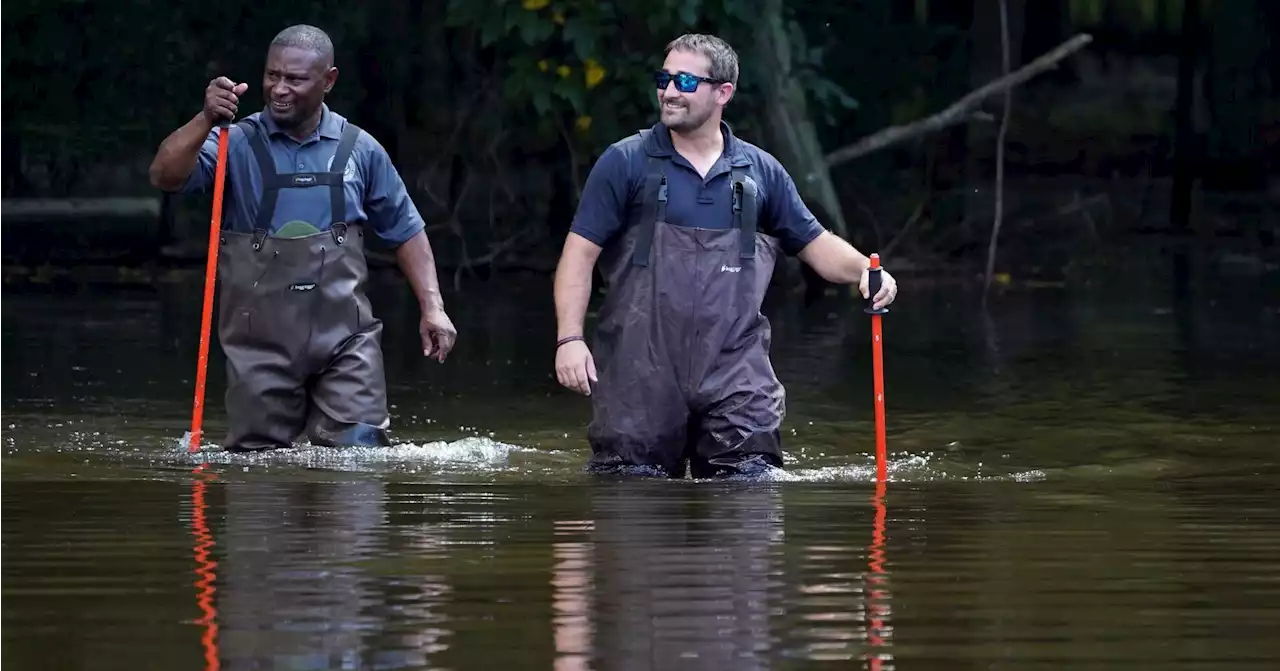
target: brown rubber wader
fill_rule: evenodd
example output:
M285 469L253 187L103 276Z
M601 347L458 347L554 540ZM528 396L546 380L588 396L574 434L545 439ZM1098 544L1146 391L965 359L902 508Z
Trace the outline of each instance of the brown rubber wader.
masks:
M592 450L588 472L685 477L686 460L693 478L760 474L782 465L780 427L784 414L784 390L769 361L770 325L760 310L780 248L775 239L757 233L758 186L743 169L748 163L736 161L730 166L735 228L719 230L674 226L665 221L666 195L665 159L656 156L650 131L642 131L650 162L641 205L618 243L606 247L598 262L608 287L593 345L598 381L592 393L593 419L587 431Z
M268 236L280 188L315 188L316 197L330 197L334 219L346 214L343 172L360 130L349 122L339 143L330 172L277 174L262 130L245 123L261 171L264 188L253 233L225 232L221 235L219 337L227 362L228 385L226 395L229 430L223 446L230 451L251 451L287 447L304 435L315 445L389 445L385 376L381 347L382 324L373 314L363 288L368 275L361 225L335 221L326 230L302 237L286 238Z

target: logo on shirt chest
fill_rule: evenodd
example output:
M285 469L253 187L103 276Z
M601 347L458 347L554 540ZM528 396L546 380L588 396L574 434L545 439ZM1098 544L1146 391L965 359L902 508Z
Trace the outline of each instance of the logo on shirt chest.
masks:
M356 179L356 175L355 154L353 153L344 166L343 175L343 182L354 182ZM333 159L335 158L331 156L326 163L326 170L332 171L333 167Z

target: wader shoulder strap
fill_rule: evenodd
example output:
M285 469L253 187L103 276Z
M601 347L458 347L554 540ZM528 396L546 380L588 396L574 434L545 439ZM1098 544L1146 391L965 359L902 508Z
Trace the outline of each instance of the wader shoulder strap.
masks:
M734 222L740 233L740 258L749 259L755 256L758 215L758 185L742 168L735 168L732 172L731 180L732 190L732 203Z
M258 123L245 123L244 128L258 164L262 182L262 193L255 221L254 228L264 234L268 231L275 211L280 189L288 188L303 188L315 186L329 186L331 199L331 218L335 224L342 224L345 229L346 203L343 176L346 164L352 154L361 130L358 126L348 123L342 134L329 171L322 173L277 173L264 128Z
M355 144L360 135L361 129L353 123L348 122L343 132L330 167L327 181L330 188L331 200L331 217L333 226L337 228L340 223L345 229L346 205L345 190L343 180L346 165L352 156Z
M632 262L635 266L648 266L656 224L660 221L665 221L667 197L667 180L663 168L663 159L651 156L648 159L645 182L642 193L643 205L641 210Z
M268 231L274 214L279 191L282 185L284 176L278 174L266 140L265 130L258 123L246 123L244 127L249 143L258 162L263 191L262 192L254 225L256 231Z

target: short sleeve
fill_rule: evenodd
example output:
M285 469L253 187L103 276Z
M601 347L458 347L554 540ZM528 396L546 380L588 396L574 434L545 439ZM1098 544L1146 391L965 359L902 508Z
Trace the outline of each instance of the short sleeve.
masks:
M208 135L204 141L196 157L196 164L186 181L177 192L183 194L201 194L211 190L214 183L219 141L219 130L216 126ZM234 137L228 137L229 144ZM233 126L232 132L236 131Z
M600 246L604 246L625 224L628 201L630 197L629 178L629 161L626 153L615 145L610 145L596 161L586 180L570 231L579 235Z
M766 162L762 166L767 172L765 179L768 190L766 201L767 206L765 232L777 238L784 252L789 255L796 255L806 246L824 232L824 228L803 201L793 180L782 165L774 159Z
M383 243L394 249L425 229L425 223L408 193L406 186L382 145L366 132L361 131L362 138L357 146L363 145L359 153L364 159L364 177L367 181L365 201L366 214L371 228Z

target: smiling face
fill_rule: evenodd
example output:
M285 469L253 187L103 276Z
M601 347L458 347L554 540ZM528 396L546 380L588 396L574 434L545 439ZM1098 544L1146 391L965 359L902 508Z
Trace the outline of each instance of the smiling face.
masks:
M684 93L678 90L673 80L663 89L657 92L661 122L674 132L689 133L698 129L709 122L719 123L721 110L731 97L733 90L733 83L714 84L702 81L692 93ZM666 57L663 68L667 73L673 75L683 72L709 78L711 64L708 57L698 52L674 48Z
M263 80L263 93L271 119L283 129L297 128L318 115L325 96L337 79L337 71L326 58L309 49L290 47L273 46L269 49Z

